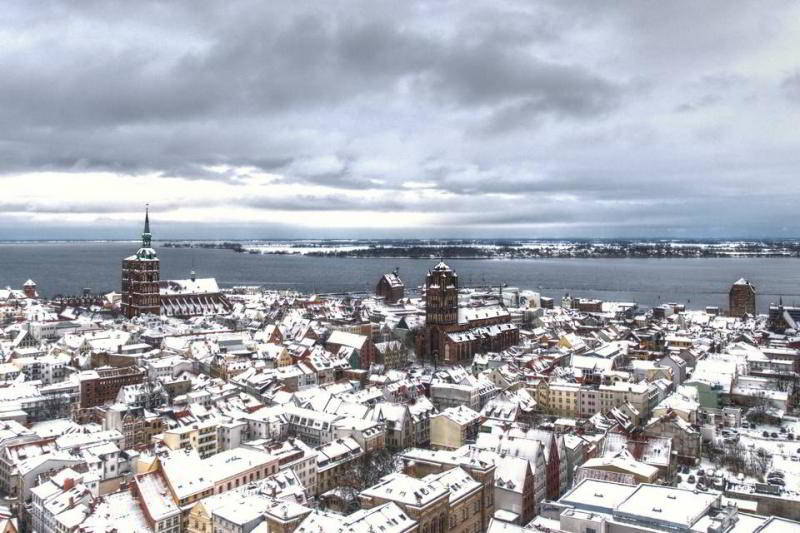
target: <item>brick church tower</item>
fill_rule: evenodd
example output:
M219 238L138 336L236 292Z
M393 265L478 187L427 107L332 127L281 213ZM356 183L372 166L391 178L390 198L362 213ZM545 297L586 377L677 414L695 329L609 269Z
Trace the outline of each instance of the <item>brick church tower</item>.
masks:
M426 326L418 347L418 354L440 360L444 355L444 338L447 333L458 329L458 276L447 264L442 261L427 273L425 284L426 318Z
M160 263L155 251L151 246L151 236L149 224L149 208L146 212L144 229L142 236L142 245L135 254L122 260L121 306L122 313L129 318L144 314L160 315L160 297L159 293Z
M443 326L454 325L458 323L458 276L448 265L441 261L426 275L426 290L425 294L426 304L426 324Z
M752 283L742 277L732 285L729 294L729 316L736 317L743 317L747 314L755 316L756 312L756 290Z

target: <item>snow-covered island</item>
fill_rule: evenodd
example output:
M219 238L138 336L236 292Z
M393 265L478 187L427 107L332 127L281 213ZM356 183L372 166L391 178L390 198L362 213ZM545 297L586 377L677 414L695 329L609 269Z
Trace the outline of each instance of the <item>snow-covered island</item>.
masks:
M503 240L489 239L467 240L458 239L426 240L403 239L399 240L329 240L275 240L222 242L200 241L170 241L163 245L169 247L219 248L242 253L261 254L287 254L332 257L374 258L379 257L410 258L486 258L515 259L556 258L688 258L713 257L800 257L800 240L569 240Z

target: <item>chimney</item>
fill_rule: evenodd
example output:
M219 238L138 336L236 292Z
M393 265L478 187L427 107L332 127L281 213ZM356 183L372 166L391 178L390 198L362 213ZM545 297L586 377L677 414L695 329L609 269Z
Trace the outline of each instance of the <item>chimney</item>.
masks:
M65 491L72 489L75 485L75 480L72 478L66 478L64 481L62 489ZM72 505L69 506L72 507Z

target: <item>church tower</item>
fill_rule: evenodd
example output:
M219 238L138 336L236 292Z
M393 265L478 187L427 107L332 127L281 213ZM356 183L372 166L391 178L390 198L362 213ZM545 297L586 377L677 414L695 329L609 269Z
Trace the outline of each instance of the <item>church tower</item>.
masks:
M427 273L425 287L426 311L426 326L443 326L456 325L458 321L458 276L447 264L442 261Z
M432 359L437 362L447 360L445 338L448 333L458 329L458 276L448 265L441 261L427 273L425 284L426 322L423 334L417 337L417 352L420 356Z
M160 278L160 263L151 243L152 239L149 222L149 207L146 212L142 243L136 254L122 260L121 306L122 313L129 318L144 314L160 314L159 282Z
M747 314L755 316L756 312L756 290L753 284L742 277L732 285L729 294L729 316L742 318Z

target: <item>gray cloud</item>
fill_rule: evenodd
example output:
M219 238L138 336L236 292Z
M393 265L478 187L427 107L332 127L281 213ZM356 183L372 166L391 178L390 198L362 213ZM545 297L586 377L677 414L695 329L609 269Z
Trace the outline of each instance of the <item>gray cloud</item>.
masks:
M234 196L241 206L267 211L366 211L444 213L441 223L452 227L561 224L572 227L611 224L635 215L645 227L673 228L685 221L713 224L738 234L763 225L772 211L792 212L774 191L781 187L784 198L799 200L800 188L793 177L798 146L794 125L800 117L800 76L786 46L798 32L796 2L779 2L769 11L756 2L616 2L601 9L588 1L344 2L314 3L246 0L222 3L172 2L15 2L4 5L4 45L0 50L0 175L56 170L68 176L101 169L130 176L146 173L249 186L239 172L210 166L253 167L276 175L276 183L297 186L295 198L248 189ZM0 208L10 212L102 214L140 209L134 202L65 202L46 196L36 201L4 198ZM741 217L721 205L749 197L762 217ZM157 198L165 210L186 206L181 199ZM404 195L410 183L422 183L428 195ZM214 198L191 201L193 207L214 206ZM359 190L372 192L361 201L353 196Z
M785 93L787 97L796 102L800 103L800 72L799 72L787 77L782 81L781 86Z

